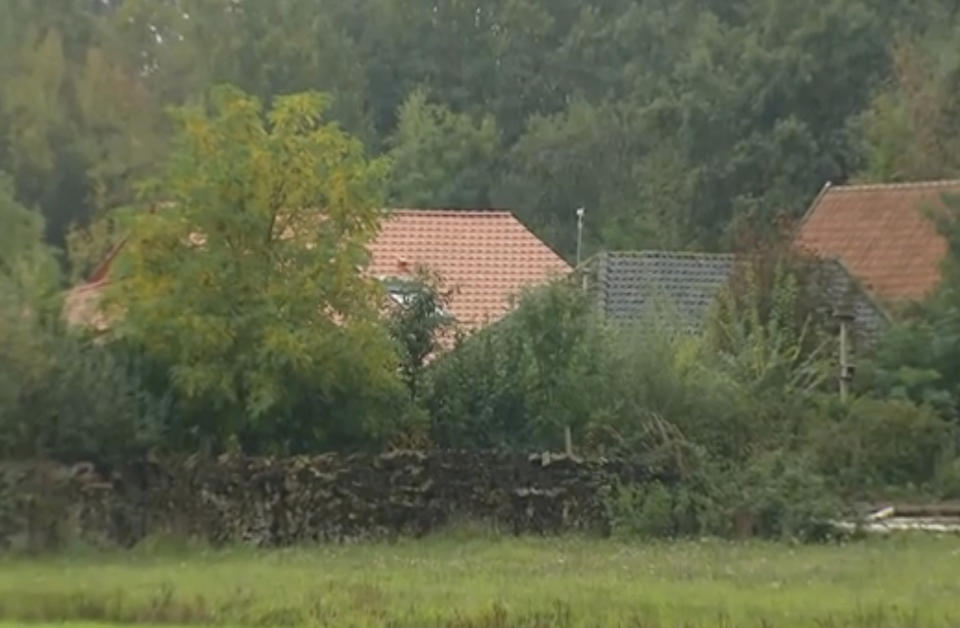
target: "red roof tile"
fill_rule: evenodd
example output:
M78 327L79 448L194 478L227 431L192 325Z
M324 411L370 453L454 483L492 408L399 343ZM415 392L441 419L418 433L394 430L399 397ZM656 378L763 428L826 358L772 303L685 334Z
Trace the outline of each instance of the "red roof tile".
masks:
M562 276L573 270L566 262L533 234L508 211L480 210L402 210L392 210L382 222L380 232L370 246L372 260L368 272L377 277L405 276L422 266L439 275L443 288L453 292L449 305L450 312L464 328L470 329L498 319L508 311L511 299L527 287L544 283L554 277Z
M800 227L797 242L800 246L822 257L840 259L859 281L878 299L885 302L919 300L930 294L941 280L940 265L947 251L946 241L939 233L928 212L944 211L943 194L960 194L960 181L939 181L934 182L827 187L814 203Z

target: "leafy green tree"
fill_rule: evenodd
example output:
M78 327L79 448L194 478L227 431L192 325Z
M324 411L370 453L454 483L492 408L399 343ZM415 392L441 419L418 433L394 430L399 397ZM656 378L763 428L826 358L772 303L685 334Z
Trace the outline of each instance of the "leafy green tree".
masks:
M0 414L7 416L18 411L20 398L28 382L42 380L50 365L39 329L57 315L55 294L58 284L58 266L50 248L43 241L43 219L37 212L29 210L18 203L14 196L12 183L7 176L0 173L0 247L0 370Z
M606 345L603 327L594 317L588 300L577 287L561 282L524 294L514 311L504 319L466 338L451 352L429 367L424 404L431 416L433 441L441 446L460 447L529 449L536 448L563 449L565 428L571 427L575 446L582 444L587 425L605 406L603 378L610 374L604 371Z
M160 205L138 217L116 267L106 308L116 317L112 336L142 348L169 369L170 382L197 414L197 431L222 443L234 436L249 448L276 446L286 450L362 442L378 429L377 404L396 392L395 355L378 317L379 287L361 273L367 259L365 244L377 228L386 163L366 158L361 143L322 118L329 99L311 92L278 98L273 108L264 114L258 101L231 87L213 89L207 105L178 111L181 130L165 174L152 187Z
M880 338L877 346L858 376L860 391L880 397L906 400L935 408L942 416L955 421L960 420L960 309L960 199L948 195L944 200L948 211L936 217L941 234L947 239L948 251L942 267L943 279L935 292L925 302L908 307Z
M110 33L105 27L105 13L111 9L106 3L82 1L59 6L15 0L0 1L0 160L13 178L19 197L43 212L49 239L59 245L71 223L84 223L99 209L130 199L132 181L146 172L163 146L162 112L141 81L137 61L116 54Z
M422 87L441 103L458 112L466 112L479 118L490 113L485 104L496 92L496 59L491 53L489 38L502 0L480 4L459 0L397 2L393 0L365 0L362 4L365 23L356 35L367 63L372 105L381 135L388 135L397 125L396 117L409 94Z
M348 27L354 12L353 3L343 0L326 0L321 8L315 0L278 0L274 2L235 2L231 0L180 0L160 3L149 0L125 0L110 14L109 23L119 54L143 66L144 81L163 103L181 105L203 94L210 86L225 83L233 84L269 103L275 95L318 89L330 95L329 115L353 134L373 143L365 99L366 87L365 69Z
M431 439L438 447L488 449L492 448L521 449L536 447L542 443L531 422L527 355L507 318L464 339L451 351L439 357L427 370L427 385L422 403L429 414Z
M428 103L424 92L418 91L411 94L401 109L396 130L390 140L391 149L389 155L394 165L390 182L390 202L396 206L420 207L490 207L490 187L496 183L500 157L500 139L494 119L489 116L475 124L468 114L455 114L445 106Z
M900 41L893 51L893 76L890 84L876 95L870 107L861 117L857 127L863 139L864 167L861 178L878 181L910 181L953 177L960 173L960 112L955 103L960 87L960 59L950 52L955 48L952 39L935 38L931 41L918 43L910 40Z
M523 210L528 221L566 252L572 250L574 207L592 208L591 242L625 249L656 244L679 248L727 247L740 224L769 223L778 212L799 215L825 181L847 179L857 165L857 147L847 127L864 107L886 69L887 27L881 14L857 2L837 1L813 8L774 0L731 3L678 2L666 7L623 2L585 8L568 32L562 48L548 53L564 78L562 110L529 113L523 135L510 147L512 157L500 202ZM833 58L823 54L828 40Z
M730 228L737 216L749 216L754 224L769 223L777 211L798 215L826 180L843 180L851 173L856 154L845 129L850 119L861 111L885 68L886 33L878 14L861 3L842 0L816 6L774 1L744 2L726 14L719 10L698 15L687 54L680 56L670 71L669 90L662 94L638 92L638 97L656 107L659 133L678 138L688 165L681 169L699 174L689 208L690 237L705 245L724 244L734 232ZM825 42L846 42L850 45L829 45L830 55L825 54ZM638 82L637 90L646 90L646 84Z
M454 319L446 310L446 300L438 287L439 283L425 269L411 280L394 280L386 287L397 302L387 304L391 309L389 320L389 331L397 345L401 371L412 400L418 400L422 394L424 370L429 360L446 348L445 343L454 340Z
M236 1L232 0L118 1L81 0L62 7L23 0L0 1L0 155L22 199L42 209L50 235L57 244L68 227L130 199L131 184L162 160L169 135L162 109L195 101L217 82L234 83L269 104L276 95L315 88L331 94L329 116L375 151L396 151L398 172L391 185L391 200L412 204L508 205L563 252L573 251L573 208L590 208L587 237L590 247L724 248L742 224L767 223L775 213L799 214L826 180L843 181L864 170L871 179L952 175L951 128L952 44L958 11L953 0L884 1L836 0L809 6L783 0L640 2L632 0L494 0L480 4L455 0L325 0ZM922 51L908 69L893 42L899 39ZM419 89L431 97L416 107Z
M589 299L575 284L559 281L541 289L530 292L511 316L513 322L523 334L523 341L529 357L533 387L533 423L548 442L559 442L564 430L568 428L577 435L582 434L591 417L592 405L586 393L602 376L604 336L594 317Z
M0 456L10 458L52 457L64 461L84 460L111 464L156 444L165 426L164 402L148 393L140 384L137 365L119 353L85 338L72 336L63 327L59 305L59 267L52 250L43 240L44 225L40 214L15 202L9 179L3 175L0 179L0 285Z
M523 218L568 256L573 256L576 244L576 209L583 206L588 210L585 232L587 250L593 250L606 243L618 248L632 248L654 239L654 225L643 212L641 186L637 178L640 131L630 109L616 105L595 106L581 100L572 104L565 112L549 116L535 116L530 119L525 133L510 150L504 181L497 191L497 204L516 208ZM618 230L614 225L628 228Z
M37 212L24 207L15 198L12 181L6 174L0 172L0 223L3 227L0 231L0 279L3 283L0 297L6 304L21 303L33 306L52 294L58 286L58 269L53 249L43 242L43 217Z

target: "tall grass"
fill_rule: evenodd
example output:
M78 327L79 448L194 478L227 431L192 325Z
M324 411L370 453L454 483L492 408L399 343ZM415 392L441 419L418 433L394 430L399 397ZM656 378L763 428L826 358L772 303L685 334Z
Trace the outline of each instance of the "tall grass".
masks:
M0 562L0 622L97 621L136 625L311 626L577 627L582 626L725 626L934 627L960 624L960 542L955 538L896 538L833 546L798 546L758 543L738 544L715 541L659 543L618 542L588 538L499 539L453 532L422 541L275 550L145 549L124 554L63 556L43 559L8 559Z

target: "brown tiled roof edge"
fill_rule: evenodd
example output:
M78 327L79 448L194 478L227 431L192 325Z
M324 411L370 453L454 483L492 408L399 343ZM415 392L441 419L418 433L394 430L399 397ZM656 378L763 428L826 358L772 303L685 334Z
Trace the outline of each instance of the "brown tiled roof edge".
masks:
M820 204L825 195L834 187L831 181L827 180L812 202L797 225L793 235L794 239L798 235L802 227Z
M912 182L845 184L835 185L829 180L824 184L805 212L798 225L797 230L805 223L821 203L827 192L841 192L848 193L866 191L872 191L888 189L921 189L942 187L947 188L960 186L960 179L943 179L939 180Z
M875 183L849 184L833 186L837 191L851 192L879 190L886 189L900 189L950 187L955 187L960 186L960 179L942 179L940 180L909 182Z

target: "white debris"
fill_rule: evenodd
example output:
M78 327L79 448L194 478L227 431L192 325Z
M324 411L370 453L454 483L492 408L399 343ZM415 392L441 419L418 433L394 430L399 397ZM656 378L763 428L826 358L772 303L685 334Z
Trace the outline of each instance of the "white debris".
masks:
M960 533L960 516L909 516L905 514L898 515L896 506L887 506L869 514L861 521L832 521L831 523L836 529L847 532L853 532L860 531L870 533L884 534L903 531L916 531L946 533Z

